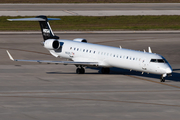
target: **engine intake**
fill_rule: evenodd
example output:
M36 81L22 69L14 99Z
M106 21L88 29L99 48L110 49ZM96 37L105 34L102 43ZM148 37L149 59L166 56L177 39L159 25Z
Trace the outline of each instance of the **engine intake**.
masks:
M61 46L59 41L57 40L51 39L49 39L44 42L44 47L47 49L52 50L56 50L60 48Z

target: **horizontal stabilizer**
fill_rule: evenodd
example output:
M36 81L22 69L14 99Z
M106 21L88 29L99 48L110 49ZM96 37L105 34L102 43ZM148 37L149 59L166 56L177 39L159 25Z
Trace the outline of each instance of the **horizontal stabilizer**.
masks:
M36 18L23 18L9 19L6 20L10 21L38 21L40 25L41 30L44 41L46 41L48 39L59 39L59 37L55 35L54 34L50 26L49 21L50 20L62 20L59 18L47 18L47 16L41 15L39 16L34 17Z
M46 19L40 18L21 18L17 19L6 19L9 21L46 21ZM47 18L48 22L50 20L62 20L59 18Z

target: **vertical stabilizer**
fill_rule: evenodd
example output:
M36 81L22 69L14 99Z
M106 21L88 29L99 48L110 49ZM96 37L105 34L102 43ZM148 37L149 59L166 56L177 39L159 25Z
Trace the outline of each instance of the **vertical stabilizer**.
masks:
M41 18L45 20L46 21L39 21L40 27L41 27L41 31L43 36L44 41L48 39L59 39L59 37L54 35L53 31L52 30L48 21L48 18L45 16L41 16L43 15L35 17L37 18Z
M59 39L59 37L55 35L54 34L52 30L48 21L51 20L61 20L58 18L47 18L47 17L43 15L39 15L41 16L38 16L34 18L27 18L13 19L7 19L10 21L39 21L40 26L42 34L44 41L48 39Z

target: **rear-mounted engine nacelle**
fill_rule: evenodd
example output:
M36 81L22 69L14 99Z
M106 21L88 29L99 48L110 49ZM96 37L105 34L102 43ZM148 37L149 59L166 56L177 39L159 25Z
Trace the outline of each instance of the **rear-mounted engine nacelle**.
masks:
M52 50L56 50L60 48L60 44L58 40L53 39L49 39L44 42L44 47L47 49Z

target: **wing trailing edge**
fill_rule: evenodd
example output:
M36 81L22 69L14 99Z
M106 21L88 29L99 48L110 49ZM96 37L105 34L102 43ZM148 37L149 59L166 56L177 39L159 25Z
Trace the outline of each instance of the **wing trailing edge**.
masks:
M72 65L76 65L91 66L98 66L99 63L97 62L81 62L67 61L56 61L42 60L26 60L18 59L14 59L11 54L10 54L8 50L6 50L8 55L10 59L10 60L14 61L29 62L33 62L44 63L48 63L48 64L52 63L57 64Z

